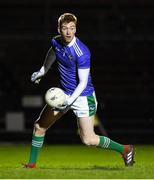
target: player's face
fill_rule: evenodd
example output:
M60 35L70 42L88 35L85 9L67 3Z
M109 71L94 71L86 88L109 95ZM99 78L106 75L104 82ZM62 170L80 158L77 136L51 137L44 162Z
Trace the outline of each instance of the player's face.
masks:
M63 23L61 26L59 32L60 30L60 34L61 34L63 39L65 43L70 43L74 37L76 32L76 26L74 22L69 22L71 23Z

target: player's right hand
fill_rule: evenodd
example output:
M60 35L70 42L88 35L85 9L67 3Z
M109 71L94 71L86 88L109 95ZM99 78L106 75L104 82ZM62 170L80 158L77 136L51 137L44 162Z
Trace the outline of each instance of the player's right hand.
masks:
M41 79L43 75L44 77L44 69L41 68L39 71L35 72L31 75L31 81L35 83L39 84L39 83Z

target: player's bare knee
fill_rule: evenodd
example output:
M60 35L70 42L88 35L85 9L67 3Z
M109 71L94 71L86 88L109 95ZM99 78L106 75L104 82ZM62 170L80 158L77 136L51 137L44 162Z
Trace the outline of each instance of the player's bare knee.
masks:
M45 133L47 129L42 127L39 127L41 126L37 123L33 125L35 126L34 127L35 133L40 134L44 134Z
M85 145L90 146L95 146L96 144L95 138L91 137L82 137L82 141Z

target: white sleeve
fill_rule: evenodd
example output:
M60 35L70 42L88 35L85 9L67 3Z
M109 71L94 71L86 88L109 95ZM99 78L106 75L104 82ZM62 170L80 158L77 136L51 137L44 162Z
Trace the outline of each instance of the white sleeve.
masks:
M88 78L90 70L89 68L87 69L78 69L79 84L78 85L71 96L68 98L67 103L69 105L73 103L76 99L82 92L86 87L87 86Z

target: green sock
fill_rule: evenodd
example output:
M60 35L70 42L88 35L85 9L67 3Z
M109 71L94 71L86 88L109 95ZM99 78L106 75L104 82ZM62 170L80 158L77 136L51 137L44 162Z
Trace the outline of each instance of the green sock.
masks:
M33 163L37 163L36 162L38 156L39 150L42 146L44 141L44 136L39 136L33 135L32 138L31 152L30 155L29 164Z
M113 141L107 137L103 136L100 136L100 141L98 146L100 147L109 149L117 151L121 153L125 152L124 151L124 145L118 143Z

